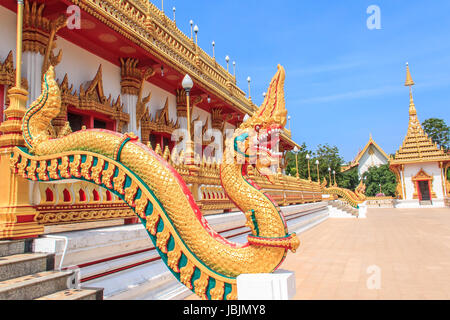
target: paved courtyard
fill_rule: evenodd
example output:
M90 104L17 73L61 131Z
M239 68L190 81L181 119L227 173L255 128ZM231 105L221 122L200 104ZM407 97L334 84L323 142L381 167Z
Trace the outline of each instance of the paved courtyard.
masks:
M367 219L329 219L300 235L301 246L295 254L290 253L282 265L283 269L296 271L296 295L294 299L450 299L450 208L440 208L438 209L368 209ZM373 289L368 289L367 282ZM188 299L195 298L191 295Z
M301 247L297 254L289 254L282 268L295 271L297 291L295 299L450 299L450 209L441 209L369 209L366 219L330 219L300 235ZM368 289L367 281L372 287L376 286L377 270L379 271L380 289Z

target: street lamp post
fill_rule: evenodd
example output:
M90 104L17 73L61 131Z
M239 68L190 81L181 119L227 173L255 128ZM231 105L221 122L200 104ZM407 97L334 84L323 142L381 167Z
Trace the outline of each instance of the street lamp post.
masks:
M336 174L335 170L333 170L334 182L333 186L336 186L336 181L335 172Z
M191 21L188 23L190 23L191 31L191 40L193 40L193 22L194 24L193 20L189 20Z
M331 169L329 166L328 170L329 174L329 185L331 188L332 183L331 185Z
M306 156L308 167L308 180L311 181L310 166L309 159L310 161L310 156L308 153Z
M197 46L198 44L198 33L199 29L197 25L195 25L193 31L194 29L195 37L195 42Z
M229 61L230 59L228 55L225 57L225 60L227 64L227 71L229 74Z
M250 86L251 78L249 75L247 79L248 85L248 99L251 100Z
M298 165L298 154L299 150L297 146L295 146L293 150L294 154L295 154L296 164L296 175L297 179L299 178Z
M319 160L316 160L315 164L316 162L317 172L318 177L316 178L319 180L317 180L320 185L320 180L319 165Z
M186 92L187 116L187 125L188 137L186 145L186 164L191 165L189 164L193 164L193 145L191 137L191 131L190 110L190 90L191 90L193 86L193 82L189 75L187 74L186 74L182 82L183 87Z
M382 192L381 187L381 183L379 183L380 191L380 195Z
M212 46L213 54L213 58L215 61L215 41L212 41Z

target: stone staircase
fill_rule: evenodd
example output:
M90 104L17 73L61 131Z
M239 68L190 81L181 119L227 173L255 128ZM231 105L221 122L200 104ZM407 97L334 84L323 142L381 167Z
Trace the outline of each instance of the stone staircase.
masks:
M332 200L334 201L329 201L328 203L330 207L330 217L333 218L333 217L337 218L354 217L358 217L359 213L358 209L352 207L346 203L342 201L338 200Z
M54 271L54 254L36 253L31 253L31 240L14 240L12 241L0 241L0 300L102 300L103 294L103 289L93 288L88 288L78 289L79 283L77 270Z

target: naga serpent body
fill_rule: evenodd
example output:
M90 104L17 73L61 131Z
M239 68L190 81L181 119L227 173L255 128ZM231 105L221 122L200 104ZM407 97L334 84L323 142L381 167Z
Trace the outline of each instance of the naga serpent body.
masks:
M81 130L59 138L53 138L51 120L60 113L61 99L58 85L54 79L54 70L51 66L44 77L41 96L31 105L24 117L22 131L28 148L16 147L10 162L13 170L28 179L40 181L53 181L67 179L81 179L94 183L112 191L132 207L143 223L163 260L179 280L203 299L237 299L236 278L241 273L272 273L283 261L289 249L295 251L299 244L296 234L288 234L285 221L277 205L246 176L246 168L250 164L249 159L261 153L272 154L267 148L258 146L259 137L266 137L268 132L277 133L284 127L286 112L284 108L284 70L281 66L272 81L264 103L250 119L243 123L233 136L235 147L232 153L226 154L220 168L222 184L228 196L245 214L252 233L244 245L231 242L221 236L208 225L183 179L165 160L131 134L123 134L101 129ZM250 146L250 131L256 128L256 146ZM255 167L263 172L268 163L257 160Z

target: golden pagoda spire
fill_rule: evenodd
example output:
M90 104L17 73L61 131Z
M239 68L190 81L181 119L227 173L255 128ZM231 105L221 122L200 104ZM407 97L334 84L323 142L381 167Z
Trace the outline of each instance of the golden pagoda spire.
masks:
M416 116L417 114L414 103L412 93L412 86L415 85L414 81L413 81L411 76L408 61L406 64L406 77L405 86L409 86L410 92L410 99L409 112L410 116Z
M412 79L409 68L409 65L407 61L406 64L406 70L407 72L406 77L405 86L410 86L410 88L415 84L413 80Z
M413 99L412 92L412 86L415 84L411 76L408 63L406 63L406 69L407 73L406 77L405 86L409 86L410 92L409 121L407 133L402 145L399 148L395 155L394 159L390 160L391 165L395 165L428 161L448 161L445 159L450 159L448 155L442 150L438 149L436 145L432 143L431 139L427 135L424 131L419 121Z

